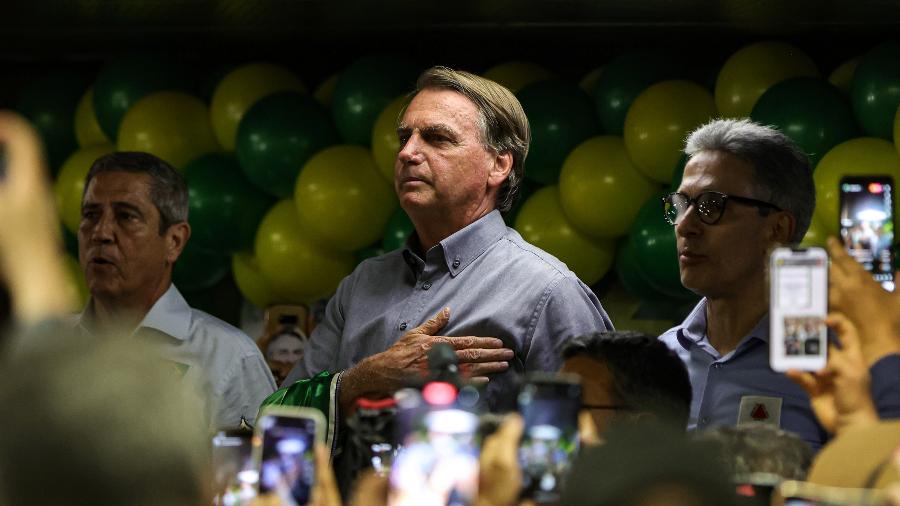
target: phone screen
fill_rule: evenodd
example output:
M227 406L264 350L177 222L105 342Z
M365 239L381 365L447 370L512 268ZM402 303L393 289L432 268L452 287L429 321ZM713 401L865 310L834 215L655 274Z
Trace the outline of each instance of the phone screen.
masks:
M258 428L261 438L260 445L259 490L261 494L273 492L281 497L290 497L299 505L310 503L315 476L314 446L317 432L316 419L307 417L267 414L260 419Z
M523 475L524 495L540 502L554 502L559 500L562 481L579 446L577 420L581 404L581 387L577 379L558 377L554 379L530 379L523 387L518 397L519 408L524 420L524 429L519 451L519 460Z
M390 485L388 506L462 506L472 504L477 495L479 469L477 437L478 418L473 412L449 407L422 411L414 410L415 417L391 468L389 479Z
M894 290L892 245L894 241L893 196L893 180L889 177L846 177L841 180L840 189L841 204L840 211L840 229L841 237L848 252L869 271L884 288L890 291Z
M214 477L215 505L232 506L247 504L256 496L256 487L258 480L258 473L255 468L251 453L251 434L233 434L223 431L215 435L212 440L212 460Z
M793 250L789 248L777 248L772 254L770 270L771 293L770 298L770 362L773 370L784 372L788 369L819 370L825 366L827 344L827 328L824 321L827 311L827 255L822 248L812 248L805 250Z

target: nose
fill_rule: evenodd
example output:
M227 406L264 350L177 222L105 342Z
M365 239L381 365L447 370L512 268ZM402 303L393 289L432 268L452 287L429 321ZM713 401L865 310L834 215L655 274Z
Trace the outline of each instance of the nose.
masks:
M93 226L90 237L92 242L97 244L112 243L114 238L114 220L110 213L103 213Z
M703 224L699 218L699 214L696 210L696 204L692 203L676 223L675 228L676 236L687 237L699 235L703 229Z
M415 131L401 148L396 158L401 165L412 164L418 164L424 162L424 157L420 150L422 140L417 130Z

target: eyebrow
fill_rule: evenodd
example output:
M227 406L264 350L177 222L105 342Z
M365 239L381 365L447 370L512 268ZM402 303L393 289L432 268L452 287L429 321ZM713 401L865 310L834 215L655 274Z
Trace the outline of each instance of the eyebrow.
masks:
M440 124L427 125L419 129L423 135L435 134L439 134L450 137L455 139L458 135L456 131L447 125L438 123ZM412 132L413 128L407 125L401 125L397 129L398 136L399 135Z
M128 210L133 212L137 214L143 218L144 214L141 209L133 204L127 202L121 201L117 201L112 203L112 207L116 210ZM97 209L102 207L102 205L98 203L83 203L82 210Z

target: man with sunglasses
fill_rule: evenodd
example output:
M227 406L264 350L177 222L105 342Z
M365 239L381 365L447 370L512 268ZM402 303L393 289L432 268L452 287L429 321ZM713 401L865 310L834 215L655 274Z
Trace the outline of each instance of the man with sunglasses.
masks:
M689 157L679 189L663 199L664 218L674 226L682 285L704 297L682 323L663 334L660 338L682 358L690 373L693 395L688 429L727 425L770 424L797 433L817 450L829 437L814 415L807 394L783 374L772 371L768 365L769 337L767 266L768 253L776 246L799 243L807 231L815 205L815 191L808 157L790 138L776 130L745 120L715 120L697 129L689 137L684 151ZM872 367L873 387L879 380L879 369Z

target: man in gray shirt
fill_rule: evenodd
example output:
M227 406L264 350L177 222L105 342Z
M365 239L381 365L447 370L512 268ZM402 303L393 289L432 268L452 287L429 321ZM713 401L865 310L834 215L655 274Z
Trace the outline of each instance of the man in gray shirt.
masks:
M515 401L515 372L556 371L562 363L560 348L569 338L613 327L595 295L559 260L527 242L505 225L500 213L511 207L524 175L524 164L530 138L528 121L518 101L505 87L468 73L435 66L419 76L415 95L399 121L398 132L401 148L395 163L395 191L416 229L405 248L363 262L341 284L326 309L324 321L315 328L303 359L286 379L284 386L326 370L335 374L330 391L345 410L360 396L385 396L427 370L426 352L434 343L445 342L456 348L463 374L487 384L486 397L492 408Z
M207 314L190 307L171 281L172 268L191 235L188 220L188 191L183 177L167 163L148 153L121 152L106 155L95 161L86 178L79 232L79 256L91 297L77 325L87 334L108 333L129 334L155 345L161 357L171 363L174 371L183 376L185 384L198 386L210 428L237 427L243 417L252 422L263 399L275 390L275 382L259 350L251 339L239 330Z

